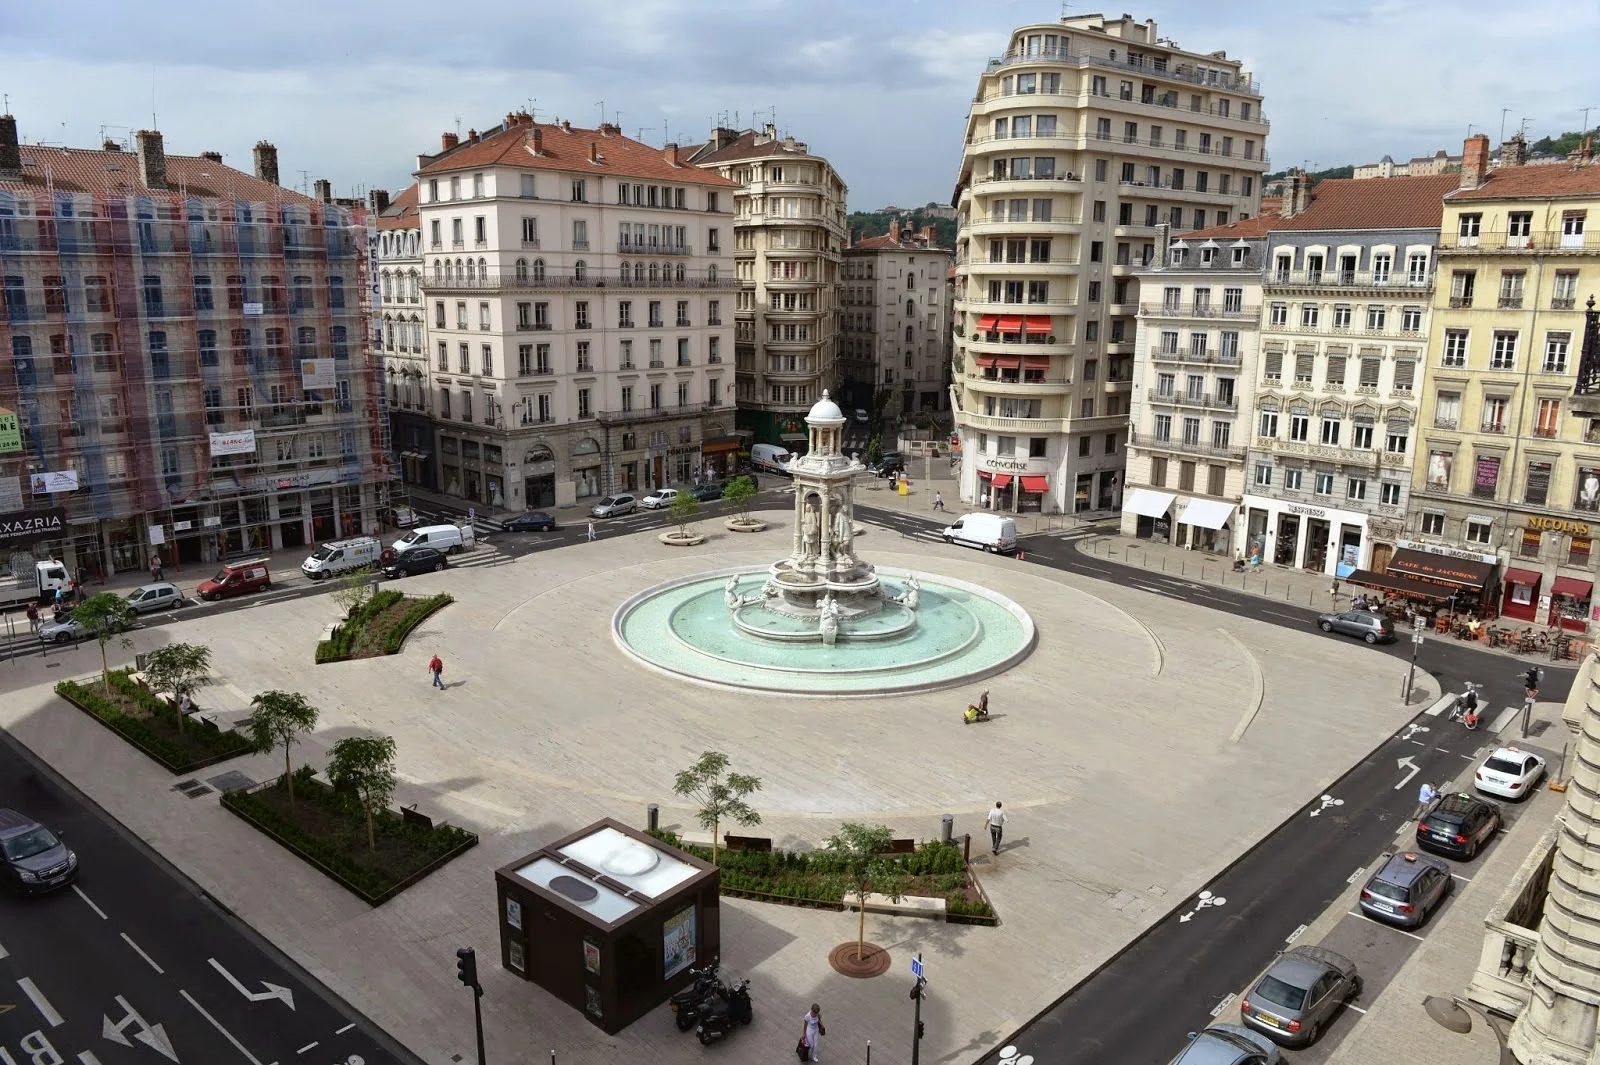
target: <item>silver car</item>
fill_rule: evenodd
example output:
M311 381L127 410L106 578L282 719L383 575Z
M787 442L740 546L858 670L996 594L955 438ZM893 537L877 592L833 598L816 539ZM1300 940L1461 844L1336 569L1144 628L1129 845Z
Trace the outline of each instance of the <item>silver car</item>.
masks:
M607 518L629 513L635 511L637 504L636 498L630 494L619 494L604 497L590 509L590 516L597 518Z
M1294 946L1281 954L1248 992L1241 1003L1241 1020L1247 1025L1286 1045L1305 1046L1313 1043L1343 1004L1359 995L1362 984L1354 963L1336 952L1316 946Z
M182 593L175 584L162 582L144 585L129 593L126 600L130 610L137 614L181 606L184 600Z
M1318 619L1318 627L1324 632L1337 632L1362 638L1368 644L1393 641L1396 637L1393 624L1388 618L1366 611L1356 610L1352 611L1322 614Z
M90 636L89 630L69 616L59 621L47 621L42 624L39 633L40 641L63 644L85 639Z
M1189 1033L1190 1043L1169 1065L1279 1065L1281 1057L1278 1047L1268 1038L1240 1025L1220 1023L1211 1026L1198 1033Z

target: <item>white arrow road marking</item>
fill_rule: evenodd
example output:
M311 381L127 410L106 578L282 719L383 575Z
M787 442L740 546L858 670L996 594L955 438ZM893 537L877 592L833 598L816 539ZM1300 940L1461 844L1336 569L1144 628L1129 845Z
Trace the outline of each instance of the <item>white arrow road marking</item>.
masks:
M1180 923L1187 923L1194 916L1197 911L1207 908L1218 907L1225 905L1226 901L1225 897L1215 895L1207 889L1198 893L1194 909L1180 916Z
M1394 790L1399 790L1404 787L1420 772L1420 768L1410 756L1397 759L1397 768L1405 769L1409 767L1407 774L1394 786Z
M108 1015L103 1015L102 1037L125 1046L132 1045L123 1031L131 1025L139 1026L133 1037L175 1063L179 1060L161 1023L150 1024L119 994L114 1000L125 1010L125 1016L119 1021L113 1022Z
M1301 924L1286 937L1286 943L1293 943L1306 931L1307 927L1305 924Z
M31 979L24 977L17 981L18 985L51 1028L60 1027L64 1022L62 1017L53 1007L47 998L36 986Z
M253 1065L263 1065L257 1058L252 1054L184 989L180 989L180 995L220 1033Z
M1417 734L1430 731L1428 726L1413 723L1406 725L1406 729L1398 738L1404 740L1412 740Z
M1314 817L1319 816L1322 811L1333 806L1340 806L1344 805L1344 800L1332 797L1333 796L1325 794L1320 797L1321 806L1309 812L1309 816Z
M295 1009L292 992L289 988L262 980L261 985L268 990L261 992L250 992L244 984L225 969L215 958L208 959L211 966L215 969L237 990L253 1003L273 998L281 999L291 1010Z
M1210 1016L1215 1018L1225 1011L1234 1000L1236 996L1234 993L1230 993L1215 1007L1210 1012Z
M1190 911L1180 916L1180 923L1186 923L1191 920L1194 915L1194 911Z

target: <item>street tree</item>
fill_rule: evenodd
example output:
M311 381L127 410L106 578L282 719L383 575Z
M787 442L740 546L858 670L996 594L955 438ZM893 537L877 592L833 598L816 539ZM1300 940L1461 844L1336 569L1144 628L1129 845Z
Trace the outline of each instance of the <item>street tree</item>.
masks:
M699 509L699 502L690 491L680 490L673 497L669 505L669 513L672 520L678 527L679 536L687 535L687 526L696 519Z
M191 697L200 688L213 682L209 674L211 650L203 644L174 643L158 648L147 655L144 672L152 690L172 693L179 701L178 723L180 732L185 724L182 710L183 696Z
M870 438L866 451L865 460L868 466L876 465L882 458L882 451L881 436L875 435Z
M761 816L745 799L760 788L762 782L754 776L729 772L730 760L721 752L705 751L693 766L677 773L673 792L698 804L698 822L712 833L712 863L716 863L720 837L720 822L730 820L742 826L761 824Z
M248 733L259 753L267 753L282 745L285 758L285 774L290 802L294 801L292 768L290 760L292 746L302 733L309 732L315 727L319 712L301 693L270 690L259 694L252 699L253 712L248 721Z
M363 605L373 593L374 569L370 566L363 566L338 577L338 586L331 594L336 604L340 606L347 618Z
M327 772L335 788L348 788L355 796L364 811L370 852L375 850L374 817L386 808L397 784L395 765L396 743L390 736L352 736L337 741L331 749Z
M122 635L121 645L128 648L132 643L124 634L136 624L136 616L123 596L107 592L91 596L73 608L70 617L97 640L102 660L102 682L104 690L109 691L109 670L106 647L112 639Z
M740 475L729 481L724 488L723 497L724 502L735 511L740 521L748 521L751 505L758 492L757 486L752 478L747 475Z
M870 827L861 823L846 822L841 825L840 831L825 841L825 850L837 860L838 868L837 875L848 892L856 897L859 911L856 960L861 959L864 949L865 898L870 892L885 896L892 902L900 902L910 885L911 878L903 866L887 855L893 841L892 830L886 826Z

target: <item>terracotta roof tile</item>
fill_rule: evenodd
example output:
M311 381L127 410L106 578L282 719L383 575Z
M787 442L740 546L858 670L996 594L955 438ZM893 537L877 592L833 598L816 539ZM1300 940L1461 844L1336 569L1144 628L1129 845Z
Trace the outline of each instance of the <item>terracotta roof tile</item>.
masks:
M1186 241L1213 239L1219 241L1258 238L1275 229L1282 228L1283 224L1287 221L1276 214L1263 213L1254 217L1181 234L1181 239Z
M678 166L671 165L665 151L615 133L603 135L597 130L540 123L512 126L491 132L475 143L461 145L432 159L417 172L423 176L496 165L530 169L634 177L693 184L735 188L738 184L690 164L688 155L680 150ZM538 130L541 137L541 154L533 153L533 130ZM598 163L590 161L591 143L601 159Z
M798 143L792 148L788 147L784 139L756 141L756 130L745 130L731 143L694 159L697 166L713 166L746 159L761 158L778 155L810 156L809 151Z
M1450 201L1521 197L1600 196L1600 165L1590 164L1574 168L1569 164L1545 165L1500 167L1490 171L1487 180L1476 188L1455 190L1447 195Z
M135 152L21 145L22 180L0 180L0 188L22 188L113 195L131 195L150 192L143 183L138 156ZM266 203L318 204L315 199L259 179L253 175L203 157L166 154L167 192L198 196Z
M1444 195L1458 186L1460 176L1453 174L1362 179L1346 178L1322 180L1313 187L1311 204L1306 210L1273 228L1280 230L1313 231L1438 228L1441 222Z
M419 204L419 186L415 183L394 198L377 220L379 230L420 229Z

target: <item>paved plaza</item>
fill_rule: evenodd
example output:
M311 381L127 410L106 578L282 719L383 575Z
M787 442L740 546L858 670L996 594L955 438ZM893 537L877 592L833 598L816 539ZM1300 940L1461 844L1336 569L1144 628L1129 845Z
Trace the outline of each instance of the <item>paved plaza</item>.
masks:
M250 696L267 688L297 689L323 710L319 729L294 755L319 766L334 740L370 730L395 736L403 778L396 801L480 832L482 845L379 909L368 907L222 810L213 797L186 799L155 765L49 692L54 680L98 668L95 648L8 666L0 722L231 909L430 1063L472 1056L471 995L455 981L454 948L478 947L490 1060L586 1062L698 1059L705 1052L661 1011L608 1038L573 1010L498 968L492 869L604 815L642 826L648 802L661 803L663 826L695 830L691 811L673 800L671 778L708 748L764 781L754 803L778 846L809 848L848 819L887 823L900 836L935 837L941 813L978 837L983 813L999 798L1010 814L1005 850L994 860L973 840L980 876L1003 921L997 929L868 916L868 935L895 955L889 976L853 982L828 968L826 951L855 934L853 915L724 900L722 954L725 970L752 978L756 1023L734 1035L736 1061L789 1053L809 1002L825 1005L830 1059L852 1061L869 1038L878 1061L908 1060L910 959L920 949L929 969L924 1060L973 1061L1217 873L1412 715L1398 700L1402 666L1361 646L1209 611L1163 596L871 528L856 546L868 561L981 583L1024 606L1038 627L1038 646L1020 666L987 681L994 721L964 727L959 712L978 690L873 699L762 698L673 680L632 664L614 647L609 626L617 603L656 583L713 569L766 562L788 553L790 513L768 512L769 531L742 536L705 522L705 546L673 549L647 533L405 580L406 593L452 592L457 602L432 617L396 657L314 667L312 645L338 611L329 595L272 603L208 622L182 622L134 635L137 651L170 639L209 643L221 682L201 696L226 721L244 715ZM281 753L226 764L258 780L280 771ZM431 689L425 663L436 652L445 662L446 691Z

